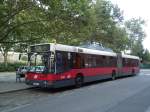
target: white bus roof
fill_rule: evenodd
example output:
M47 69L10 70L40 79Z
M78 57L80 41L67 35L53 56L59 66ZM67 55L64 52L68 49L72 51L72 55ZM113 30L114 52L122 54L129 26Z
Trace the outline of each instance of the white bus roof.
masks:
M89 54L101 55L108 56L112 56L116 57L117 55L117 53L110 52L106 51L103 51L91 49L79 47L66 45L61 44L49 43L44 43L40 44L35 44L38 45L42 45L49 44L50 46L50 51L55 51L56 50L60 51L75 52ZM136 56L130 55L122 54L122 57L125 58L134 59L138 59L139 61L140 58ZM34 46L36 45L32 45L30 46Z
M79 47L65 45L59 44L53 44L52 42L51 47L51 51L57 50L60 51L64 51L75 52L89 54L101 55L112 56L117 56L117 54L112 52L103 51L90 49Z
M122 55L123 58L136 59L140 60L140 58L136 56L123 54Z

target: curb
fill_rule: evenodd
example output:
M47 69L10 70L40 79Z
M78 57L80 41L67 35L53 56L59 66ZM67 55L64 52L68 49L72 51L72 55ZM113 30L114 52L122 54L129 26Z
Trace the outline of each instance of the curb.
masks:
M17 92L25 90L27 90L35 88L36 87L27 87L29 88L24 88L11 90L6 91L8 90L0 92L0 94L10 93Z

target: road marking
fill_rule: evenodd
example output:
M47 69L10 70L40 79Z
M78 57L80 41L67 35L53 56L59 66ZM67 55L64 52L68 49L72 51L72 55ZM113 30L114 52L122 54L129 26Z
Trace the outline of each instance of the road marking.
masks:
M11 112L16 110L19 109L26 107L32 104L23 104L20 106L18 106L14 108L2 111L0 112Z

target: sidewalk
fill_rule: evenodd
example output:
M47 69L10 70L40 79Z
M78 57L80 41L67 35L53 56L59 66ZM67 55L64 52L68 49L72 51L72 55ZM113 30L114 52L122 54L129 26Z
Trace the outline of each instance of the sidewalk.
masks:
M22 82L16 82L16 76L15 72L0 72L0 93L10 92L15 91L27 89L32 88L24 83L24 79L22 79Z

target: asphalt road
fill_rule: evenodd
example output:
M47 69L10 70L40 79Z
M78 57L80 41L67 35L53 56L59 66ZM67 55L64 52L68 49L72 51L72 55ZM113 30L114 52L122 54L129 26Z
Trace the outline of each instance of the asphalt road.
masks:
M142 70L140 74L136 76L123 78L112 81L110 80L97 83L90 84L78 89L73 88L69 88L64 90L59 90L56 92L50 92L50 90L44 91L46 90L34 90L28 90L27 94L24 90L24 95L20 93L15 94L16 96L15 101L19 97L25 97L26 101L26 103L23 103L19 105L8 109L2 110L2 112L150 112L150 70ZM1 97L0 98L6 98L8 102L10 99L11 101L12 94L6 94L5 96ZM17 101L19 103L20 100ZM9 96L8 98L5 97Z

